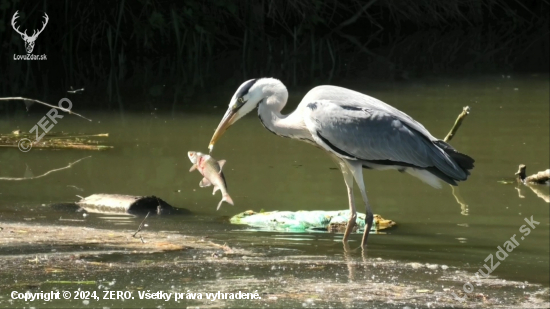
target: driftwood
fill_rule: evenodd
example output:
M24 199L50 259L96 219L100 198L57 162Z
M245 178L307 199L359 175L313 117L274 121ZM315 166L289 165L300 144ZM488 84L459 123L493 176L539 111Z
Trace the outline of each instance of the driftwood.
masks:
M517 176L517 180L520 182L527 184L527 183L534 184L545 184L549 182L550 178L550 169L545 170L529 176L526 176L526 165L522 164L520 164L518 170L515 174Z
M68 133L48 133L44 135L42 139L38 142L35 141L36 136L30 133L20 131L19 129L9 134L0 134L0 147L15 148L21 148L21 140L27 140L31 143L30 147L37 149L39 148L44 149L67 149L90 150L94 150L99 151L113 148L113 146L100 145L98 141L91 139L94 138L108 137L109 133L95 134L81 134L71 135Z
M546 203L550 203L550 193L547 186L540 186L549 184L550 176L550 169L545 170L529 176L526 175L526 165L520 164L517 172L515 173L518 184L523 184L536 194L539 198L543 199ZM521 193L521 188L516 186L516 189L520 198L525 198Z
M167 214L175 212L175 209L170 205L158 197L152 196L137 196L113 194L94 194L78 201L76 204L86 211L92 213L112 213L141 214L145 214L149 213L154 214Z

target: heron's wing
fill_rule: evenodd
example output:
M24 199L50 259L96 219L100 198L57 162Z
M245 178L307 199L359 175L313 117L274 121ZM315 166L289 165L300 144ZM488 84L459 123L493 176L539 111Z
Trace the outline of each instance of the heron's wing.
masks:
M360 104L328 100L318 100L320 101L305 104L304 120L308 129L318 144L327 150L347 159L379 162L383 164L402 163L397 165L413 166L425 168L445 162L433 162L440 160L447 161L447 155L440 149L431 143L432 135L427 136L411 127L408 122L415 122L412 118L404 119L401 115L394 113L390 110L367 104Z
M391 116L404 124L413 130L420 133L431 141L436 141L437 139L421 124L405 113L388 104L385 103L373 97L345 88L329 85L325 85L316 87L309 91L303 99L302 104L305 102L315 102L321 100L326 100L340 106L369 110L377 114Z

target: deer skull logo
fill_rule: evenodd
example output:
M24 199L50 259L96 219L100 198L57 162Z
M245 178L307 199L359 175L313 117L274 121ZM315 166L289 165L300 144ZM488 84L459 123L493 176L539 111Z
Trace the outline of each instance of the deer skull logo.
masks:
M25 48L28 54L32 53L33 50L35 45L35 41L40 33L43 31L47 24L49 19L48 15L45 12L44 15L45 21L42 22L42 29L38 31L34 30L32 36L28 36L26 33L27 29L23 33L19 31L19 27L16 28L15 22L18 17L19 19L18 11L16 11L13 16L11 23L13 28L16 32L20 34L25 43Z

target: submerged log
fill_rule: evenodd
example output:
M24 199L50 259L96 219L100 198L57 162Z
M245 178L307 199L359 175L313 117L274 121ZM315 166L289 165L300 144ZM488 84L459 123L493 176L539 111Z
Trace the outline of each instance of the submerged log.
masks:
M526 165L522 164L520 164L518 170L515 174L517 177L518 181L521 181L522 183L529 184L546 184L549 182L550 178L550 169L545 170L529 176L526 176Z
M93 213L115 213L138 214L169 214L177 211L170 205L158 197L152 196L137 196L113 194L93 194L93 195L83 198L78 202L76 204L86 211Z

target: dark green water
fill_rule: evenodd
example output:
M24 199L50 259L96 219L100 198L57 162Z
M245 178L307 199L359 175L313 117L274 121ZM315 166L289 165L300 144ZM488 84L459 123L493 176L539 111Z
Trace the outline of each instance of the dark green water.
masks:
M255 115L246 117L233 126L217 144L213 156L219 159L226 159L225 174L235 206L223 205L219 211L215 211L220 195L211 196L211 189L199 189L200 174L187 172L191 165L186 154L188 150L205 151L212 134L223 114L230 98L230 92L193 110L175 113L125 113L123 121L118 113L83 113L94 120L91 124L73 116L63 118L53 131L110 133L106 143L116 148L102 152L32 150L28 153L0 148L0 177L23 177L25 173L39 175L91 154L92 158L85 160L71 168L40 179L16 182L0 181L0 222L59 223L59 215L42 204L77 201L76 195L85 196L96 193L110 193L158 196L174 206L191 210L192 216L150 218L148 229L177 231L191 235L207 235L211 238L235 246L259 248L274 258L285 256L289 250L301 254L339 259L342 255L339 234L299 234L250 231L241 226L232 226L223 219L246 210L340 210L349 207L342 175L325 153L304 143L277 137L263 128ZM473 272L483 266L485 258L515 234L520 237L519 229L530 216L540 223L500 265L492 274L503 279L549 285L549 204L526 187L522 187L520 197L514 185L498 184L499 180L512 178L520 162L527 165L529 174L549 168L549 79L547 75L506 77L496 76L455 79L444 79L379 86L371 85L343 85L378 98L402 110L423 124L435 136L444 138L463 106L470 105L471 113L450 144L476 159L476 166L469 180L460 184L459 191L466 206L458 204L449 186L436 190L410 176L393 171L364 171L365 183L374 212L397 222L398 226L385 235L375 235L369 239L369 257L408 262L442 264ZM0 132L9 132L14 129L29 130L43 115L0 120ZM67 217L86 220L76 224L94 227L114 227L113 221L101 219L102 215L62 214ZM171 287L170 278L180 277L164 267L160 272L167 281L155 282L155 290ZM134 229L143 218L131 218L115 226ZM304 93L290 93L290 105L297 104ZM121 279L127 274L112 273L106 280ZM351 245L358 246L361 235L353 235ZM7 307L7 293L3 293L0 303ZM0 287L8 282L14 278L0 278ZM78 99L73 99L74 110L78 111ZM549 194L548 185L541 190ZM362 205L357 193L357 205ZM145 277L155 276L144 272Z

